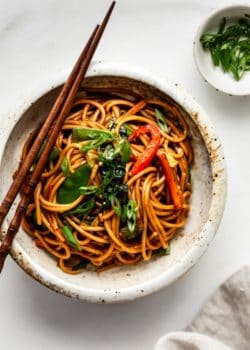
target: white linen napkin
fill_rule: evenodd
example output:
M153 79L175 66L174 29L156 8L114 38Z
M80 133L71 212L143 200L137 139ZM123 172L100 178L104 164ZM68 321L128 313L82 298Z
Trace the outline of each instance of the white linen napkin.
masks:
M221 285L196 318L186 330L186 332L176 332L170 333L161 337L155 346L155 350L250 350L250 266L244 267L233 275Z
M232 348L227 346L219 341L207 336L198 333L184 332L172 332L160 338L155 347L155 350L233 350Z

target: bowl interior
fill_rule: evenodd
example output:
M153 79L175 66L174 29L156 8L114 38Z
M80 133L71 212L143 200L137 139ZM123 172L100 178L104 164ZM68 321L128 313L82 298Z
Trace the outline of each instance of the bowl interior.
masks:
M31 238L20 228L15 240L15 244L12 252L13 256L24 269L34 277L41 281L41 274L43 283L58 291L76 297L85 293L87 298L88 292L101 290L106 291L115 291L119 293L124 289L141 285L157 277L173 267L179 260L185 256L194 245L199 245L202 229L208 218L212 195L212 178L211 163L206 145L199 129L194 122L191 116L186 113L186 118L189 125L195 156L195 161L191 172L193 188L191 199L191 208L185 228L173 241L170 256L155 257L147 263L143 262L133 266L119 267L98 274L92 271L86 271L78 275L67 275L60 270L53 259L42 250L37 248ZM18 165L23 144L31 131L38 127L47 115L57 95L60 87L49 92L33 103L27 111L22 115L12 131L5 148L0 168L0 193L1 199L12 180L12 176ZM150 85L134 79L124 77L103 75L85 78L81 89L95 90L101 88L110 89L120 96L126 97L126 91L132 90L136 94L145 97L156 97L163 100L171 99L166 94ZM61 290L57 285L65 285ZM10 215L14 213L12 208ZM7 217L6 226L9 220Z
M197 67L199 71L203 76L212 86L221 91L233 95L250 95L250 73L246 71L240 81L236 81L233 77L231 73L224 73L221 67L215 67L213 64L210 52L203 49L200 42L200 38L203 33L213 33L217 31L220 23L223 17L226 17L228 24L237 21L238 18L242 17L246 14L250 14L250 6L232 6L220 10L209 16L207 20L200 26L197 32L194 43L194 56Z

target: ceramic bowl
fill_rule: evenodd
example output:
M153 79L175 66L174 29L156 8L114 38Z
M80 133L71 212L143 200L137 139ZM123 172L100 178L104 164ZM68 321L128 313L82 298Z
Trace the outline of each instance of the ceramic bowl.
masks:
M82 86L116 89L122 87L146 97L155 97L167 100L171 100L182 107L186 114L195 155L195 160L192 170L192 176L193 192L191 198L191 209L182 236L178 236L173 242L170 256L154 257L150 262L141 262L134 266L118 267L98 274L92 271L87 271L77 275L69 275L62 272L57 266L54 260L42 250L37 248L31 238L20 228L13 245L11 255L20 266L35 279L55 291L68 296L93 302L114 302L129 301L154 292L172 283L190 269L198 260L205 251L213 238L220 222L224 208L226 192L226 177L225 164L222 146L217 135L206 114L193 98L189 95L179 86L156 76L152 73L133 68L120 64L110 64L98 63L91 66ZM11 176L17 167L22 147L30 131L37 127L47 114L58 93L58 88L51 90L51 86L43 85L29 97L29 107L24 110L18 109L15 114L19 117L9 136L3 152L0 169L0 194L1 200L11 182ZM66 77L55 83L60 85ZM5 228L9 222L9 218L6 219ZM13 214L14 207L9 214Z
M221 67L215 67L213 64L210 52L203 49L200 42L200 38L203 33L209 33L217 31L223 17L226 17L228 24L235 21L246 14L250 14L250 6L242 5L233 5L218 10L214 12L202 22L197 31L194 41L193 54L194 52L194 59L198 70L205 80L218 90L231 95L237 95L239 96L250 95L250 72L245 72L240 81L236 81L233 77L231 73L224 73Z

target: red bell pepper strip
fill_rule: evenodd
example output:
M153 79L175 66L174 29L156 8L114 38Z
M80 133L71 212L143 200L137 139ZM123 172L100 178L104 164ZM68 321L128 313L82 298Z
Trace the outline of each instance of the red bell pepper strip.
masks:
M165 177L166 184L168 188L171 197L173 201L174 207L177 209L181 209L183 204L183 197L177 182L176 174L172 168L170 166L167 158L164 153L158 151L157 155L158 159L159 159L163 169Z
M145 151L141 154L140 154L130 172L132 176L136 175L137 174L143 170L148 166L149 166L154 157L159 149L160 143L161 134L159 129L156 125L152 123L153 124L148 124L141 126L134 131L129 137L128 140L131 141L135 139L140 135L142 134L149 133L151 134L151 140Z
M132 107L126 114L129 115L135 115L137 113L146 106L146 102L143 100L141 101Z

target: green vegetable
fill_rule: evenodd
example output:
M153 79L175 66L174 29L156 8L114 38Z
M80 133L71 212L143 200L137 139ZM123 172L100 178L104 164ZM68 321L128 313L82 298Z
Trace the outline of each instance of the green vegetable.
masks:
M96 149L100 147L101 145L109 140L114 140L116 136L112 133L108 131L98 129L86 128L73 128L72 132L73 136L73 141L79 142L80 141L84 141L91 140L82 146L80 150L83 152L87 152L92 149Z
M70 165L68 159L65 157L63 160L61 165L61 169L65 177L68 177L70 174Z
M137 223L132 233L127 226L122 228L120 231L121 236L126 240L130 240L134 239L140 235L141 235L142 231L142 226L138 223Z
M109 160L113 159L114 151L113 145L112 144L108 144L105 149L103 153L102 152L102 157L106 159L110 159Z
M44 149L45 145L45 143L43 143L38 152L32 165L31 166L30 171L34 171L34 170L39 159ZM58 157L59 153L59 152L55 146L54 146L51 151L48 158L49 161L53 161L54 160Z
M133 200L129 200L127 206L126 214L127 220L127 227L129 232L133 237L134 230L135 232L136 224L136 213L138 209L136 206L136 202Z
M132 218L135 213L136 215L137 207L136 209L136 204L134 200L129 200L128 204L127 205L127 217L128 219Z
M49 161L53 161L54 160L59 156L59 152L57 148L54 146L51 151L49 157Z
M102 183L98 190L97 194L101 194L103 202L102 203L102 209L103 209L111 205L111 200L112 196L119 198L120 204L121 206L127 202L127 185L123 184L123 180L125 173L125 168L123 164L122 166L118 160L113 160L107 159L102 156L100 158L103 163L101 167Z
M104 135L102 135L96 139L91 141L89 141L84 145L80 148L81 151L86 153L87 152L90 150L99 148L101 145L111 139L109 135L102 134Z
M107 139L113 139L114 135L111 132L103 130L90 128L86 128L80 127L82 128L73 128L72 132L73 136L73 141L80 142L78 141L93 140L101 138L99 137L104 137Z
M81 248L78 241L77 240L74 236L69 226L62 226L62 231L66 240L69 245L75 249L80 251L81 249Z
M125 138L124 140L121 159L122 164L126 164L130 159L131 155L131 147L129 143Z
M120 155L120 154L123 150L125 143L126 140L125 139L121 139L118 143L115 149L114 150L113 156L112 159L113 159Z
M115 148L110 144L107 145L102 155L102 158L104 158L107 160L113 160L119 156L121 153L121 162L122 164L126 164L129 160L131 155L131 148L129 142L124 138L120 140Z
M171 251L171 241L170 241L167 248L160 248L155 251L155 253L160 254L158 255L163 256L170 255Z
M120 202L118 198L116 196L112 195L110 199L112 208L114 209L115 213L119 216L121 216L121 207Z
M103 177L102 188L105 189L106 189L106 188L112 181L114 177L113 170L111 169L107 171L108 172L103 173Z
M133 128L132 128L127 124L126 123L122 125L124 126L126 130L126 133L129 137L133 132Z
M98 189L98 186L82 186L79 188L80 194L84 195L88 195L96 193Z
M84 202L84 203L69 211L64 213L65 216L73 215L77 214L81 214L83 218L87 217L93 208L94 208L95 204L95 197L91 197L90 199Z
M127 216L127 206L125 203L122 207L121 205L121 214L120 218L121 216L121 220L124 224L126 222Z
M81 166L73 173L67 178L59 189L57 195L57 202L61 204L67 204L72 202L78 198L80 194L80 192L79 188L82 186L86 186L89 180L90 175L91 171L91 167L87 164L85 164Z
M169 131L168 126L166 120L166 119L162 113L157 109L155 109L155 112L157 123L159 127L164 133L168 133Z
M216 66L221 66L224 72L231 72L236 81L240 80L244 73L245 72L250 70L250 22L249 15L245 15L245 17L241 18L236 22L226 27L226 18L223 18L219 26L218 32L214 34L210 33L205 33L201 36L200 41L204 50L210 50L213 63Z

